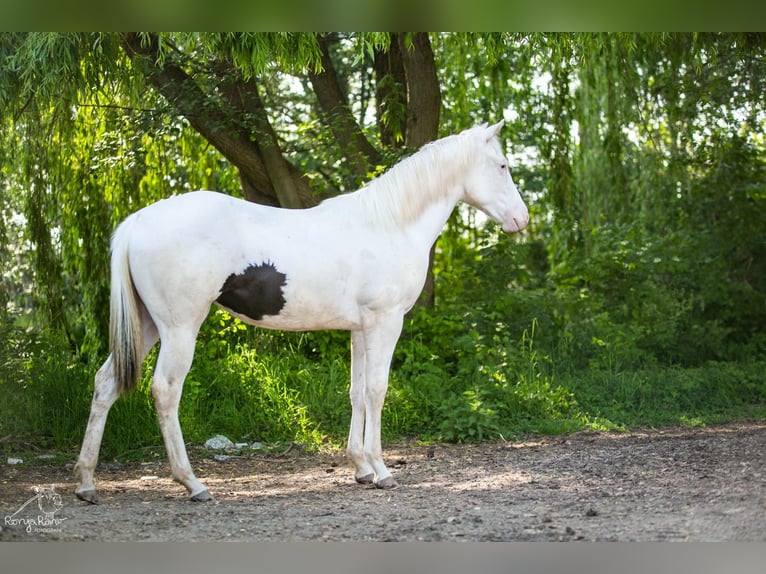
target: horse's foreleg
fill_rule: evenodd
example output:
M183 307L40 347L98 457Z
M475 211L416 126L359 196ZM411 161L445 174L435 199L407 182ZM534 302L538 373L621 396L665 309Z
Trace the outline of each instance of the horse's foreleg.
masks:
M367 461L364 450L365 406L365 339L363 331L352 331L351 336L351 373L350 398L352 409L351 421L347 449L347 455L355 469L355 480L361 484L369 484L373 482L374 476L373 468Z
M94 392L91 405L91 411L75 471L80 476L80 482L75 491L76 496L82 500L95 504L97 500L94 478L94 474L108 413L111 407L119 396L119 392L113 373L112 359L110 355L95 376Z
M182 393L183 382L191 366L194 350L196 331L189 335L178 332L174 332L162 338L162 343L152 383L152 392L173 478L186 487L194 501L207 501L212 498L204 485L197 480L190 465L178 417L178 409Z
M391 359L402 328L402 316L376 319L374 326L365 332L365 418L364 449L366 460L373 468L375 485L380 488L392 488L398 484L383 462L381 442L381 418L388 382Z

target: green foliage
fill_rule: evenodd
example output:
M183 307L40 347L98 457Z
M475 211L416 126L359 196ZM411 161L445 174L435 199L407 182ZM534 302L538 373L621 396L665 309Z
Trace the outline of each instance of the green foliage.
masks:
M87 389L87 381L90 376L88 366L73 359L61 337L53 333L39 333L24 329L6 320L0 323L0 384L3 400L0 404L0 433L3 437L28 440L39 448L68 449L80 439L82 431L76 421L87 420L90 399Z
M762 96L766 67L762 34L434 34L430 36L441 87L441 133L452 133L475 123L505 118L504 140L515 179L533 214L529 230L509 238L467 209L456 210L438 242L435 261L436 308L417 310L408 318L394 358L383 420L385 439L406 437L465 442L541 432L720 422L745 417L766 417L766 234L766 111ZM131 60L115 34L5 34L0 39L0 269L0 436L41 448L76 449L85 427L95 371L106 354L109 234L126 215L157 199L201 187L240 195L240 173L160 95L149 88L149 62ZM249 329L217 309L203 326L179 410L187 442L199 443L217 432L241 440L342 443L349 427L348 333L281 333ZM258 85L283 155L304 174L317 198L359 186L360 172L352 168L330 122L319 113L308 72L319 72L319 44L314 34L184 34L144 35L147 43L157 38L159 61L183 62L210 96L205 105L216 109L226 95L215 79L222 66ZM377 79L375 64L395 43L391 34L336 34L330 55L350 110L375 155L368 171L380 170L400 158L407 125L405 85L391 75ZM111 412L104 437L104 457L123 457L162 445L150 392L151 367L134 394L120 399Z
M629 371L590 370L570 379L569 387L576 395L582 408L593 418L612 422L624 428L639 426L700 425L720 423L739 418L763 418L766 413L766 378L763 374L766 363L760 361L748 363L729 363L709 362L694 368L659 368Z
M486 346L480 342L481 338L474 330L470 347L464 353L476 352L478 365L474 364L475 371L465 378L469 387L459 393L444 397L438 413L441 420L439 438L448 441L467 442L517 434L524 432L562 432L579 428L575 398L565 389L556 384L541 363L546 357L540 357L535 347L533 338L534 322L531 335L524 331L520 344L515 345L506 334L496 334Z

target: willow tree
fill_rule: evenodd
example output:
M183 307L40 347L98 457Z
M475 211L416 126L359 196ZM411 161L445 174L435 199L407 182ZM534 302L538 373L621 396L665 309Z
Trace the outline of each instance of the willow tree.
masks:
M727 349L758 336L766 316L766 272L762 224L766 214L764 169L766 154L763 137L766 113L761 89L766 75L766 37L760 34L586 34L538 38L541 53L546 53L542 68L550 72L549 104L551 132L546 138L547 193L542 197L551 213L550 260L555 284L587 289L591 296L591 315L612 323L630 345L645 345L664 360L691 362L726 357Z
M0 35L0 104L3 126L3 196L21 204L33 249L41 310L75 342L84 340L79 330L81 308L91 349L103 340L107 273L105 253L110 230L127 212L186 187L211 187L268 205L295 209L314 205L324 197L358 186L388 163L387 149L416 148L438 136L441 95L428 34L293 34L17 33ZM359 109L359 91L371 86L376 100L369 109ZM296 96L282 97L302 85L301 114L290 108Z
M762 235L757 232L763 204L759 177L763 156L765 42L762 34L207 34L97 33L89 34L0 34L0 170L0 205L6 215L0 228L0 241L15 241L17 221L7 215L23 211L36 282L23 271L14 271L27 286L26 293L75 344L97 349L105 339L108 235L119 220L144 204L188 188L211 188L269 205L299 209L353 188L422 143L480 122L507 119L504 134L520 187L534 213L529 233L536 239L539 272L550 285L592 285L622 278L636 256L648 271L655 259L680 262L703 252L740 291L741 299L763 300ZM680 297L706 286L705 301L732 299L719 283L666 266L664 274L674 280ZM467 232L456 216L441 244L448 253ZM0 299L20 296L5 272ZM21 269L7 250L0 258L5 269ZM748 329L762 316L753 312L749 326L737 321L731 329ZM626 280L611 294L629 293L631 286Z

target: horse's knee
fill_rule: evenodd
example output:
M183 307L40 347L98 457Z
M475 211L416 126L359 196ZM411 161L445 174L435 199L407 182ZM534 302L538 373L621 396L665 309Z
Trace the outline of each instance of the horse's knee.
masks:
M382 410L387 392L387 381L382 384L368 386L366 393L365 400L367 409L374 415Z
M364 389L359 389L352 387L349 393L349 397L352 407L360 408L364 408L365 400Z

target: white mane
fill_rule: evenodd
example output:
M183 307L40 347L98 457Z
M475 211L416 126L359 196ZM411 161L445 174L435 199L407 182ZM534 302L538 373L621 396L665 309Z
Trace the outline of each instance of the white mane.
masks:
M477 139L472 137L481 126L434 141L425 145L412 155L399 162L383 174L372 180L356 192L366 214L371 222L400 226L416 220L428 206L445 197L449 191L466 173L475 155Z

